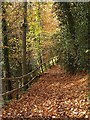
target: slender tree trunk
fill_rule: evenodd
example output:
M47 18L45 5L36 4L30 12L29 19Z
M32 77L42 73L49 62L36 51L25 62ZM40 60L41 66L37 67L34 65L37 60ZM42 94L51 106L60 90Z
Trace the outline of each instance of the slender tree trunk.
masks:
M22 46L22 75L25 75L26 73L26 38L27 24L27 2L24 2L23 5L23 16L24 20L23 25L23 33ZM27 82L27 80L25 79L23 79L23 84L26 84Z
M5 70L5 76L6 78L10 78L11 76L10 71L9 58L9 52L8 41L7 28L6 15L6 11L4 6L4 2L2 2L2 36L4 49L3 50L4 66ZM8 91L12 90L11 82L9 79L7 82L6 88L7 86L6 91ZM13 97L10 95L9 94L8 99L11 99Z
M42 64L42 56L41 43L41 33L39 33L38 38L38 54L39 60L39 64ZM37 8L38 6L37 10L38 8L38 22L37 20L38 24L38 27L42 27L39 25L41 25L40 12L40 4L39 2ZM43 67L41 65L41 69L43 73Z

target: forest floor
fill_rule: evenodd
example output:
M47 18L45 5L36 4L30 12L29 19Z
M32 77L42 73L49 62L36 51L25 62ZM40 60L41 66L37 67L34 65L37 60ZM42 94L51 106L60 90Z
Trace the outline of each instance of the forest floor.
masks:
M3 119L9 120L7 119L13 120L15 117L15 120L19 120L19 118L22 118L22 120L26 119L24 118L27 118L31 120L35 120L38 118L38 120L42 120L40 118L47 120L55 119L62 120L75 119L82 118L82 120L87 119L89 120L89 112L88 108L90 104L87 96L88 91L87 82L87 75L84 73L79 73L75 75L70 75L70 74L65 72L63 69L56 65L50 69L41 76L38 81L34 83L28 91L28 92L23 95L19 100L15 100L8 105L4 110L3 108Z

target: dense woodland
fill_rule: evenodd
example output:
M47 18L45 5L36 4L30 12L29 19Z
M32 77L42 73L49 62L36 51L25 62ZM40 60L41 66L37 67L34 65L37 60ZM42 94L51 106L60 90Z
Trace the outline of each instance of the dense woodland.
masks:
M58 48L58 52L59 52L61 56L62 53L62 56L60 58L60 60L63 66L65 66L66 69L74 73L81 70L81 71L84 70L89 71L90 69L90 50L89 52L90 46L89 48L90 42L90 23L90 4L88 3L55 3L54 7L55 9L56 14L59 21L60 31L60 32L55 35L59 47ZM62 62L63 60L64 62L64 63Z
M55 20L53 19L53 15L54 14L50 15L51 4L47 5L46 3L2 3L2 10L4 18L2 20L3 38L3 43L4 47L7 46L9 47L4 48L5 55L4 53L3 56L3 62L4 60L3 67L3 76L5 77L16 76L14 77L27 73L32 70L35 66L35 65L40 64L41 61L45 61L43 60L47 58L42 58L43 54L47 54L48 56L44 55L47 57L49 56L49 50L53 47L52 35L54 33L55 27ZM8 66L8 74L6 71L7 66ZM50 21L52 24L52 26L50 26ZM24 71L23 70L24 68L26 70ZM7 32L7 34L4 33ZM7 65L8 63L10 65ZM22 73L21 71L22 71L24 72ZM7 58L6 60L5 57ZM8 75L5 74L7 73ZM49 30L50 28L50 32ZM9 56L7 57L5 56ZM46 44L48 45L45 45Z
M50 59L56 56L58 56L57 64L69 74L73 76L84 73L85 74L89 74L90 72L90 2L36 2L19 2L21 3L13 2L2 2L1 6L2 10L2 40L3 46L1 46L2 48L2 61L0 61L2 65L2 83L3 93L13 90L15 86L11 80L7 79L8 78L14 78L26 75L45 62ZM22 79L22 84L24 85L28 83L27 77ZM8 99L12 99L12 95L8 95L8 97L3 97L5 101ZM88 88L90 91L90 81L88 76ZM44 66L41 66L40 71L44 71L45 70ZM7 78L6 85L3 79Z

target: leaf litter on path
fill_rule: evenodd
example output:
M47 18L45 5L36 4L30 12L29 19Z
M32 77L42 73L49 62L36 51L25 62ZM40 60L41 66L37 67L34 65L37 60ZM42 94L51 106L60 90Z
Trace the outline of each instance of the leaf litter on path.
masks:
M73 76L68 73L66 73L63 69L58 66L54 66L41 76L38 81L31 86L27 93L23 94L21 98L19 100L15 100L8 105L7 107L3 108L3 113L2 111L3 117L4 118L32 118L37 116L40 117L44 117L48 118L49 117L56 118L60 118L64 120L64 118L89 118L89 112L88 107L90 106L89 101L87 95L88 91L87 84L87 75L83 73L80 73L76 75L73 75Z

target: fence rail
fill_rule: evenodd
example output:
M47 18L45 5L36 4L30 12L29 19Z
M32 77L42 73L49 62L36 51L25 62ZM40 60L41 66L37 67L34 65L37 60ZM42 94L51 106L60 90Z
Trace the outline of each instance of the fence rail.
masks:
M16 98L18 99L21 95L22 94L23 94L25 86L26 88L27 86L27 90L31 85L31 84L35 79L35 78L39 76L45 71L49 68L57 63L58 57L59 56L56 56L52 58L43 63L37 67L35 68L37 69L35 69L29 73L28 73L25 75L19 77L11 78L2 78L3 86L4 86L3 89L6 87L6 83L8 80L11 81L12 85L13 85L13 89L10 91L6 91L4 90L2 94L0 94L1 97L2 95L4 99L8 99L8 95L11 95L13 100L13 98ZM27 81L27 83L25 84L23 84L23 79L26 79Z

